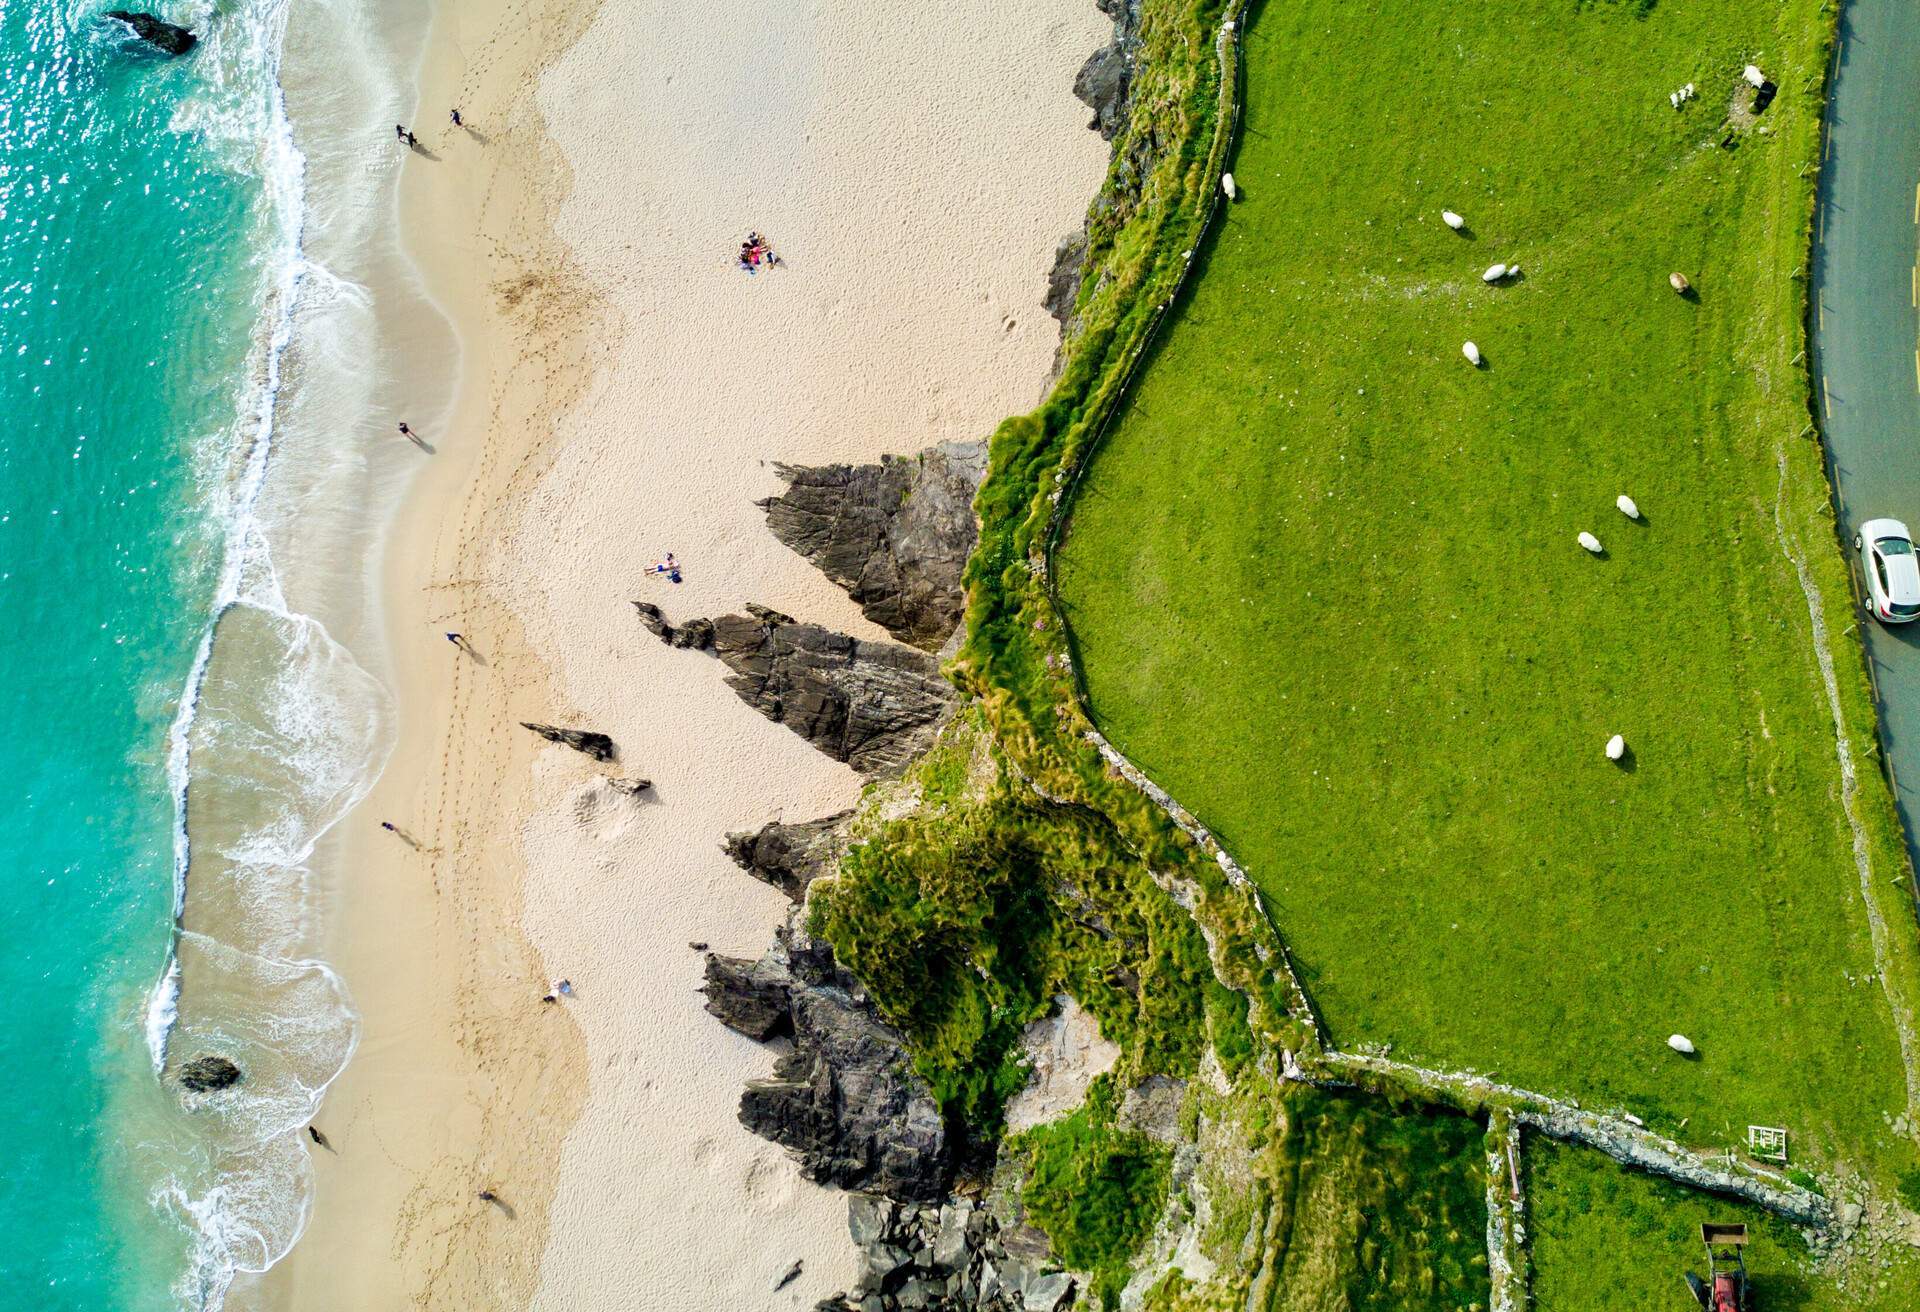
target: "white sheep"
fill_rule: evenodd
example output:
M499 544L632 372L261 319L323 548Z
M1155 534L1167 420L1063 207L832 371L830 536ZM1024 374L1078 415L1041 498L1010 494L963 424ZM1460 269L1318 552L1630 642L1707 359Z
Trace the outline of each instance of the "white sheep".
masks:
M1442 215L1443 222L1451 229L1458 231L1463 228L1465 222L1462 216L1450 210L1443 210Z
M1623 735L1615 734L1607 742L1605 748L1605 754L1610 761L1620 761L1625 754L1626 746Z
M1509 275L1509 266L1504 263L1496 263L1488 268L1482 275L1483 282L1491 284L1499 281Z
M1743 71L1743 77L1746 82L1756 89L1762 89L1767 80L1761 70L1755 64L1747 64Z
M1667 1045L1676 1052L1689 1055L1694 1054L1696 1050L1695 1046L1690 1039L1683 1035L1677 1033L1669 1036L1667 1040Z
M1636 502L1628 495L1622 494L1616 498L1616 506L1627 518L1638 520L1640 516Z
M1221 185L1223 193L1229 201L1237 200L1237 190L1234 175L1230 172L1225 172L1221 178Z
M1683 89L1682 94L1683 98L1690 99L1696 95L1696 89L1694 84L1690 82Z
M1588 531L1581 531L1577 536L1578 544L1591 553L1598 555L1603 552L1602 543Z
M1679 92L1670 93L1669 99L1671 107L1677 109L1679 108L1681 98Z
M1470 364L1476 367L1480 366L1482 362L1482 357L1478 347L1472 340L1464 342L1462 349L1463 354Z
M1691 290L1690 282L1683 273L1676 271L1669 274L1669 284L1677 294L1684 296Z

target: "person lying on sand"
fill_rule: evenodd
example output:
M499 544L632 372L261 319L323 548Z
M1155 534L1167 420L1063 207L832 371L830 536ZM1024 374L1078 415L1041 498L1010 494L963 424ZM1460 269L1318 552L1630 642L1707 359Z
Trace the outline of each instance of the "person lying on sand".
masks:
M648 568L644 573L656 575L663 574L668 576L670 581L677 584L682 581L680 568L673 553L668 553L663 561L657 562Z

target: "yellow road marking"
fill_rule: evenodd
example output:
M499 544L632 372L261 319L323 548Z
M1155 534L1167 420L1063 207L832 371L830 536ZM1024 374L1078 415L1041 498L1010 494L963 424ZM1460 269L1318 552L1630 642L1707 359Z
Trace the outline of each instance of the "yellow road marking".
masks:
M1831 418L1831 410L1830 393L1826 376L1823 374L1821 378L1823 407L1826 418L1830 424Z
M1915 355L1916 369L1916 384L1917 390L1920 390L1920 349L1916 349Z
M1920 223L1920 184L1916 184L1915 214L1914 219L1915 223Z

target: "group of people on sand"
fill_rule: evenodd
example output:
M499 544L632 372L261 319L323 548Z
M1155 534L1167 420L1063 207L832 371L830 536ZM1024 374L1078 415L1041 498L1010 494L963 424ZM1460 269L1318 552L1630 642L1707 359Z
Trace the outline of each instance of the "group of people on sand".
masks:
M740 268L751 275L756 273L762 268L770 268L780 263L779 257L773 251L765 238L751 231L741 247L738 259Z

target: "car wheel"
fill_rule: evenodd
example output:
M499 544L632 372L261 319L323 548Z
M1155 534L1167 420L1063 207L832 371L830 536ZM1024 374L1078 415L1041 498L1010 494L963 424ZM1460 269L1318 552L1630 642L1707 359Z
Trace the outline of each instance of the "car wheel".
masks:
M1859 551L1863 545L1862 537L1858 533L1853 537L1852 546L1855 551Z

